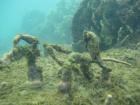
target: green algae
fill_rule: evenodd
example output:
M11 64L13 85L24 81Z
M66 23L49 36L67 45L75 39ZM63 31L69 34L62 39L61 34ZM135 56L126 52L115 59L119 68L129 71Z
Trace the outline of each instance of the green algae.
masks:
M97 64L92 64L92 71L94 75L93 80L89 82L89 81L85 80L83 76L79 74L73 74L72 87L73 91L72 95L74 96L70 100L67 94L62 94L58 92L58 87L59 83L61 80L58 76L59 69L61 68L56 62L49 57L45 58L41 56L37 62L37 64L41 66L42 68L44 80L42 88L38 89L33 89L28 86L26 82L27 82L27 63L25 57L20 60L13 62L9 65L10 67L9 69L5 68L2 69L4 70L0 70L0 83L4 82L7 83L4 88L0 88L0 101L1 105L104 105L105 100L107 95L110 94L113 96L113 105L139 105L140 103L140 83L139 85L140 79L140 71L139 67L135 65L135 55L140 53L139 52L135 50L125 49L110 49L105 52L101 53L102 57L109 57L119 59L126 61L133 62L134 66L135 67L130 67L125 65L112 62L105 62L112 70L110 80L111 81L102 83L102 81L100 81L101 69ZM68 61L68 59L67 55L62 55L58 54L63 61ZM132 60L129 58L133 58Z

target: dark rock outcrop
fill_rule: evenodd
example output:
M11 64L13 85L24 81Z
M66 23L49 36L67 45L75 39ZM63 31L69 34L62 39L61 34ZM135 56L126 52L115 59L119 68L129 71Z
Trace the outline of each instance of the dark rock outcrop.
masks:
M82 35L84 30L88 30L93 31L100 37L101 41L101 49L106 49L113 46L120 46L124 45L125 46L130 44L139 42L140 40L140 20L139 22L140 16L140 1L138 0L83 0L79 8L75 14L73 18L72 29L73 44L73 48L78 51L84 51L85 49L83 46L82 39Z

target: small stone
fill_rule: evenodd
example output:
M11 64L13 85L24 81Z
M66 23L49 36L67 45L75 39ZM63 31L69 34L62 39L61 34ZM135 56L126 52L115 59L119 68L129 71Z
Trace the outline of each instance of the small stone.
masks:
M60 82L60 83L58 87L58 89L60 92L66 94L64 93L69 93L71 89L71 84L69 82L65 82L64 81Z
M112 102L113 98L111 94L108 94L106 100L105 101L105 105L112 105Z
M35 89L40 88L42 87L42 82L38 80L35 80L31 82L31 87L33 88L37 88Z
M25 85L30 88L34 89L38 89L42 87L42 82L39 80L35 80L33 81L29 81L25 82Z

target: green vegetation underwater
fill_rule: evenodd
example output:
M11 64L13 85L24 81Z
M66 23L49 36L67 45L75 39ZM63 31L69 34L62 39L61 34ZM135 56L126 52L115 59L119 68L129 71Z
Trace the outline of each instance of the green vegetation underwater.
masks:
M0 0L0 75L0 105L140 105L140 0Z

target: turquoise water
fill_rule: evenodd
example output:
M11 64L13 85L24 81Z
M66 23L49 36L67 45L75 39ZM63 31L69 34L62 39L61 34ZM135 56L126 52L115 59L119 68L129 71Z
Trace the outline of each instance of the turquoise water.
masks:
M7 51L11 48L12 44L11 45L14 36L19 33L31 33L27 31L26 32L22 29L22 25L24 16L29 12L34 11L38 11L43 14L46 15L47 15L50 10L55 9L56 5L59 0L0 0L0 53L2 54Z

